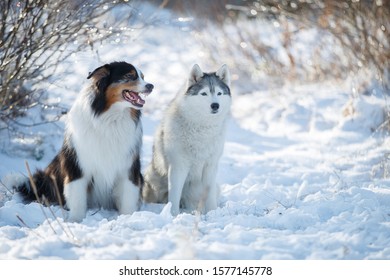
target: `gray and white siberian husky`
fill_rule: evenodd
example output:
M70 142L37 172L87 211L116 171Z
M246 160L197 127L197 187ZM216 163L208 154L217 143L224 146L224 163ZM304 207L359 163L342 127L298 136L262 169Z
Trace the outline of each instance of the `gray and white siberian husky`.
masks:
M218 71L211 73L204 73L196 63L192 69L184 91L179 92L168 108L159 127L156 132L153 149L153 158L145 173L145 184L141 194L145 202L162 203L172 202L171 213L176 216L181 208L190 211L197 210L204 213L217 208L217 202L219 191L216 182L217 169L219 160L223 152L225 133L227 120L230 113L231 102L230 83L230 75L227 66L223 65Z

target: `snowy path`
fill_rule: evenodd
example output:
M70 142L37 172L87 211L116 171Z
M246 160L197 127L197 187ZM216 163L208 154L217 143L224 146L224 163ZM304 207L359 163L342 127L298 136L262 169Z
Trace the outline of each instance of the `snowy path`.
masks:
M390 259L390 192L387 179L381 179L381 166L388 163L384 157L389 141L382 136L371 133L369 126L380 120L372 117L371 121L354 127L354 123L359 120L359 115L350 118L342 116L341 107L348 102L348 95L334 92L316 93L316 98L304 98L305 94L288 95L285 91L278 98L272 94L259 92L235 97L232 118L229 127L228 137L218 176L221 187L220 208L202 216L183 213L176 217L169 215L169 205L144 205L141 211L129 216L118 216L115 211L91 210L81 225L63 222L61 210L57 207L51 207L58 219L54 220L48 209L42 210L38 204L23 205L15 198L9 201L4 196L0 214L0 258L35 259L39 258L84 259L318 259ZM145 131L143 165L150 159L153 131L158 121L146 116L144 120ZM366 113L375 113L381 106L380 99L366 97L360 102ZM307 94L315 88L307 87ZM16 215L24 221L24 226ZM49 218L45 218L43 210Z

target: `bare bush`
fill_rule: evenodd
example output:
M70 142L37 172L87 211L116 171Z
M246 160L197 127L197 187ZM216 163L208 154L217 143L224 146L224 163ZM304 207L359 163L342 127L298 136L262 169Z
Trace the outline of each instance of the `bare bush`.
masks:
M183 13L193 15L195 19L201 15L200 29L198 35L206 48L210 50L209 57L216 61L229 60L229 64L238 68L241 75L246 74L251 79L261 77L273 80L279 83L285 80L296 81L311 81L329 78L343 78L362 69L375 69L375 78L389 80L388 70L390 66L390 8L389 1L379 0L372 1L366 0L263 0L247 1L225 0L213 1L213 6L208 6L208 11L188 1L172 1L171 7Z
M0 4L0 19L2 23L0 29L0 118L1 124L0 129L9 128L10 122L15 121L16 117L22 116L31 107L42 104L42 92L32 92L31 88L35 84L49 79L51 74L55 72L57 66L72 54L86 48L93 49L96 44L116 35L122 23L128 21L133 15L131 7L125 17L121 18L114 23L107 23L103 16L110 12L119 4L128 4L129 1L113 1L101 0L95 1L89 0L85 1L75 0L64 1L32 0L21 1L13 0L2 0ZM125 33L122 27L119 32Z

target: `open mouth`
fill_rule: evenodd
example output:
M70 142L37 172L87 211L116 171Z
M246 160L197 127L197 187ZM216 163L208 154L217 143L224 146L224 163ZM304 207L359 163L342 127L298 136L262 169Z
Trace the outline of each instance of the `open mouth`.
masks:
M129 90L123 90L122 93L122 95L124 99L132 104L137 107L142 108L145 103L145 100L139 95L143 95L144 99L146 95L140 92L136 92Z

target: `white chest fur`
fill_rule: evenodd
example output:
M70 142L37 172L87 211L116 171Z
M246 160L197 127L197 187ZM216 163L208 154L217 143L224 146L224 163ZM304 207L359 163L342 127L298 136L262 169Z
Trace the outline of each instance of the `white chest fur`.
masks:
M104 206L111 207L111 203L107 199L117 181L122 177L126 177L133 161L133 156L139 152L142 139L142 127L140 122L136 123L131 117L129 109L123 108L114 104L109 110L98 116L94 116L89 106L82 99L74 104L68 116L67 131L77 154L78 163L86 180L93 182L93 190L92 194L99 205Z

